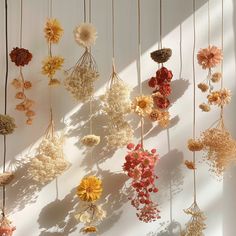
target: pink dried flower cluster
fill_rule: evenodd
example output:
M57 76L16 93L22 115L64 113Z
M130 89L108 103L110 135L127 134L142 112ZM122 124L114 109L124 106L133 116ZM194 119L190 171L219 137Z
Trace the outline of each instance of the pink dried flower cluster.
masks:
M134 195L130 199L132 205L138 210L137 216L140 221L146 222L151 222L156 220L160 218L159 214L159 210L157 209L157 205L152 201L151 196L152 193L157 193L158 189L155 185L155 181L158 177L154 174L155 165L159 159L155 149L152 149L151 152L143 149L142 145L138 144L137 146L131 143L126 146L130 150L124 159L126 160L123 166L123 169L132 180L132 187L135 191Z

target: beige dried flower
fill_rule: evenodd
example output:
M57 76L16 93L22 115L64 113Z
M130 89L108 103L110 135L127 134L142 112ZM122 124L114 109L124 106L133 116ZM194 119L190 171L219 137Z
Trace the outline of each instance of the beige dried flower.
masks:
M211 80L214 84L215 83L219 82L222 78L222 74L219 72L214 72L216 73L212 74Z
M205 103L203 103L199 105L199 108L204 112L209 112L211 109L209 105Z
M100 142L100 136L97 136L93 134L89 134L91 135L87 135L83 137L80 141L82 144L88 147L93 147L99 144Z
M92 24L84 23L75 28L74 33L75 41L81 46L89 48L90 47L94 45L97 37L97 32L95 28Z
M149 115L150 120L154 122L159 120L161 111L157 109L153 109Z
M5 173L1 173L0 176L0 186L4 186L8 184L13 180L14 176L15 175L11 172L3 172Z
M201 141L202 140L198 140L190 139L188 141L188 149L193 152L197 151L201 151L203 149L203 145Z
M199 85L198 83L198 88L203 92L204 92L208 91L209 87L206 83L200 83Z
M12 134L14 131L16 127L14 118L13 118L8 115L4 115L0 114L0 133L1 135L5 135Z
M209 104L214 105L223 106L230 103L231 99L231 91L229 89L223 88L224 89L219 89L221 90L211 92L207 97Z
M169 127L168 126L170 122L170 115L168 111L162 111L160 114L158 121L158 124L163 128Z
M133 111L139 115L140 116L144 117L149 115L152 111L153 105L154 105L152 96L146 96L143 95L136 97L133 101L131 106Z

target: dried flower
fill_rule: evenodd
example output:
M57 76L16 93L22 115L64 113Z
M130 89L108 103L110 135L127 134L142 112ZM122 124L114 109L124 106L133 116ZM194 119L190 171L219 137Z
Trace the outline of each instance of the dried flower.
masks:
M209 112L211 109L209 105L204 103L203 103L199 105L199 108L204 112Z
M24 99L25 97L24 93L22 92L17 92L15 96L15 98L20 99Z
M201 151L203 149L203 145L201 141L202 140L198 140L190 139L188 141L188 149L193 152L197 151Z
M154 203L151 198L151 193L156 193L159 191L155 185L155 180L157 177L154 172L156 164L158 160L158 156L155 149L150 150L152 151L144 150L140 144L136 146L133 144L128 144L127 147L130 150L124 159L126 160L123 166L123 169L132 180L131 186L134 188L134 196L130 197L131 203L136 209L138 211L137 216L140 221L147 222L151 222L156 220L160 218L159 214L159 210L157 208L157 204Z
M144 117L149 115L152 111L153 105L153 100L151 96L147 96L141 95L143 96L139 96L134 99L131 105L132 110L140 116Z
M91 134L92 135L87 135L82 138L81 141L82 144L89 147L93 147L99 144L100 142L100 136L98 136Z
M30 161L30 167L28 171L30 175L34 180L43 184L51 181L64 172L69 166L69 162L64 159L63 147L63 143L64 137L55 135L51 136L46 135L40 143L37 149L36 153Z
M185 163L186 167L191 170L192 170L196 169L195 164L191 161L186 160Z
M168 126L170 122L170 115L168 111L162 111L160 114L158 121L158 124L163 128L169 127Z
M198 87L202 92L204 92L208 91L209 87L206 83L200 83L199 82Z
M157 107L161 109L165 109L169 107L170 103L169 99L166 97L153 96L154 103Z
M32 84L31 81L24 81L24 87L25 89L29 89L32 88Z
M186 236L203 236L203 232L206 228L206 224L203 222L207 219L206 218L203 212L201 211L196 203L193 203L191 207L183 211L187 214L191 216L191 217L190 221L186 224L186 229L183 235Z
M10 54L11 61L14 62L16 66L24 66L28 64L31 60L32 59L32 55L29 51L29 50L22 48L20 48L16 47L15 49L14 47Z
M85 226L87 227L83 227L81 230L81 232L86 233L84 234L89 233L96 233L97 232L97 228L94 226Z
M100 199L103 190L102 185L102 181L95 176L89 176L84 178L83 178L80 184L77 188L77 194L81 201L92 202L93 202Z
M161 114L160 110L156 109L153 109L149 115L150 120L153 121L158 121L160 117L160 112Z
M222 50L218 48L215 46L210 46L207 48L202 49L198 52L197 57L199 65L201 65L203 69L209 69L215 67L219 64L220 64L223 58Z
M16 127L14 118L13 118L8 115L4 115L0 114L0 133L1 135L5 135L12 134L14 131Z
M157 70L156 75L156 77L158 85L160 85L164 83L167 83L171 81L173 77L172 71L167 69L166 67L161 67L161 68Z
M94 45L97 37L97 32L95 28L92 24L84 23L75 28L74 33L75 41L81 46L89 48L90 47Z
M2 216L0 220L0 235L3 236L12 236L14 231L17 230L15 229L17 228L12 226L12 222L7 218L4 216Z
M64 62L64 58L57 56L48 56L42 63L42 72L45 76L46 74L50 80L49 85L51 85L51 83L50 83L53 78L54 74L55 76L56 71L61 69ZM54 81L56 80L57 83L60 83L59 80L55 79L54 80ZM52 83L54 84L56 83Z
M212 74L211 81L214 83L216 83L220 81L222 77L222 74L220 72L216 72Z
M160 49L155 51L150 54L152 59L156 62L158 63L162 63L167 62L172 55L172 50L169 48L162 48L164 49Z
M230 163L231 163L236 160L236 142L232 137L228 131L224 128L223 124L220 123L216 128L212 128L207 130L202 133L201 137L203 145L203 149L205 152L205 157L209 164L211 169L211 171L215 172L216 174L220 176Z
M60 23L57 19L56 19L51 18L47 20L44 30L46 41L47 39L48 43L54 43L54 44L58 43L63 34L63 30Z
M230 103L231 99L231 91L229 89L223 88L223 89L216 91L212 91L207 97L209 104L215 104L213 105L223 106Z
M5 173L1 173L0 176L0 186L4 186L8 184L13 180L14 176L15 175L11 172L3 172Z
M20 78L17 78L13 79L13 80L11 84L13 85L11 86L13 86L17 89L22 88L22 80Z

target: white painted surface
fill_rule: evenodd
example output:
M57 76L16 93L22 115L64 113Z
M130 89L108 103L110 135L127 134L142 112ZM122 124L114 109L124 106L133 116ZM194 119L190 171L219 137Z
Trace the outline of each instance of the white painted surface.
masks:
M170 151L167 144L167 131L152 127L147 121L145 126L146 134L145 143L148 149L157 146L161 159L160 165L157 169L157 173L160 177L159 184L160 190L158 200L160 204L162 220L151 224L140 223L135 216L135 211L122 193L122 188L126 179L121 169L126 149L119 150L112 155L105 157L96 156L92 159L86 156L85 151L78 145L78 141L83 134L87 132L86 126L88 105L78 105L62 87L53 91L53 103L57 130L65 130L68 134L68 139L65 146L65 153L72 166L68 171L58 178L58 200L56 196L56 182L54 181L43 187L31 186L31 182L25 178L25 167L20 168L16 173L17 178L12 186L7 189L7 201L8 211L12 220L17 227L16 236L51 236L56 235L71 236L80 235L79 231L81 227L74 219L74 213L77 203L75 195L75 188L83 176L89 173L96 173L104 179L104 196L107 200L108 217L101 226L100 235L109 236L139 236L154 235L163 236L176 235L161 230L172 221L179 222L183 225L190 219L184 214L182 209L189 207L192 202L192 176L190 171L186 170L182 164L182 159L191 159L191 154L186 148L186 140L191 137L192 123L192 39L192 0L163 0L163 26L164 34L163 45L173 49L173 56L167 64L168 68L172 69L174 74L172 101L176 101L170 109L174 122L170 129ZM36 108L37 116L32 127L25 127L24 122L24 116L14 110L15 103L13 87L9 86L8 107L8 113L16 117L18 128L14 134L8 138L8 160L14 167L17 159L22 161L32 145L38 141L47 125L49 116L49 96L47 84L47 79L40 74L42 59L47 55L47 47L42 32L48 10L47 0L24 0L24 16L23 47L27 48L33 52L34 57L32 63L23 70L26 78L32 79L34 86L30 93L31 97L37 102ZM207 172L208 168L204 162L198 165L197 179L198 199L199 205L208 217L207 222L208 227L205 232L205 236L236 236L236 230L234 221L236 214L235 168L231 169L225 176L224 182L218 182ZM137 53L136 38L137 34L136 17L136 0L116 0L116 47L117 67L121 77L135 89L133 95L137 94L136 57ZM96 96L103 92L111 71L111 0L93 0L92 10L93 14L92 20L98 30L99 36L96 46L93 51L101 73L101 80L96 84L97 90ZM65 30L61 43L53 48L53 53L65 56L65 68L72 66L80 56L82 51L74 41L72 33L75 26L83 20L83 7L82 0L54 0L53 15L60 20ZM159 24L158 20L159 0L142 1L142 70L143 88L145 93L152 92L147 86L146 80L155 73L157 66L150 60L149 53L158 47ZM225 77L225 85L235 91L235 39L236 29L234 24L235 18L236 3L232 0L225 0ZM197 49L207 46L207 5L205 0L197 0ZM9 0L9 49L19 44L19 1ZM221 0L211 0L212 36L212 44L220 45L220 4ZM0 1L0 34L1 38L0 51L0 63L1 91L3 91L4 65L4 1ZM219 114L216 110L209 114L204 114L197 109L197 128L198 132L208 127L216 118ZM231 105L226 108L226 126L235 134L235 108L236 99L234 95ZM182 27L182 73L180 79L180 23ZM95 119L96 125L95 129L103 136L102 127L102 121L99 117ZM16 67L10 62L10 80L18 73ZM204 75L202 69L197 65L197 79L200 80ZM3 92L0 93L1 111L3 111ZM197 90L197 103L202 101L202 96ZM170 179L172 184L171 194L172 198L172 208L170 204ZM138 130L134 141L138 142ZM201 153L197 158L201 161Z

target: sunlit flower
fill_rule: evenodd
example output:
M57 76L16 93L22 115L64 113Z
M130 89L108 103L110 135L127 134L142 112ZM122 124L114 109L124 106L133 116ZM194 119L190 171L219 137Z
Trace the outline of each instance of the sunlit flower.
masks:
M48 19L47 21L44 29L45 37L49 43L58 43L63 33L63 30L61 26L59 21L56 19L50 18L52 19Z
M215 67L219 64L220 64L223 58L222 50L218 48L215 46L210 46L207 48L202 49L198 52L197 57L199 65L201 65L203 69L207 69Z
M147 116L152 112L153 104L153 100L152 96L147 96L141 95L143 96L139 96L134 99L131 106L132 106L133 111L138 114L138 115L143 117Z
M79 198L83 201L92 202L98 200L101 196L103 188L102 189L102 184L101 180L94 176L89 176L84 178L83 178L80 184L77 189L77 194Z
M216 91L211 92L207 97L209 103L212 104L220 106L223 106L230 103L231 99L231 91L229 89L223 88L223 89Z
M97 32L95 28L92 24L84 23L75 28L74 32L75 40L80 46L87 47L87 48L92 46L93 44L94 46L97 36Z

